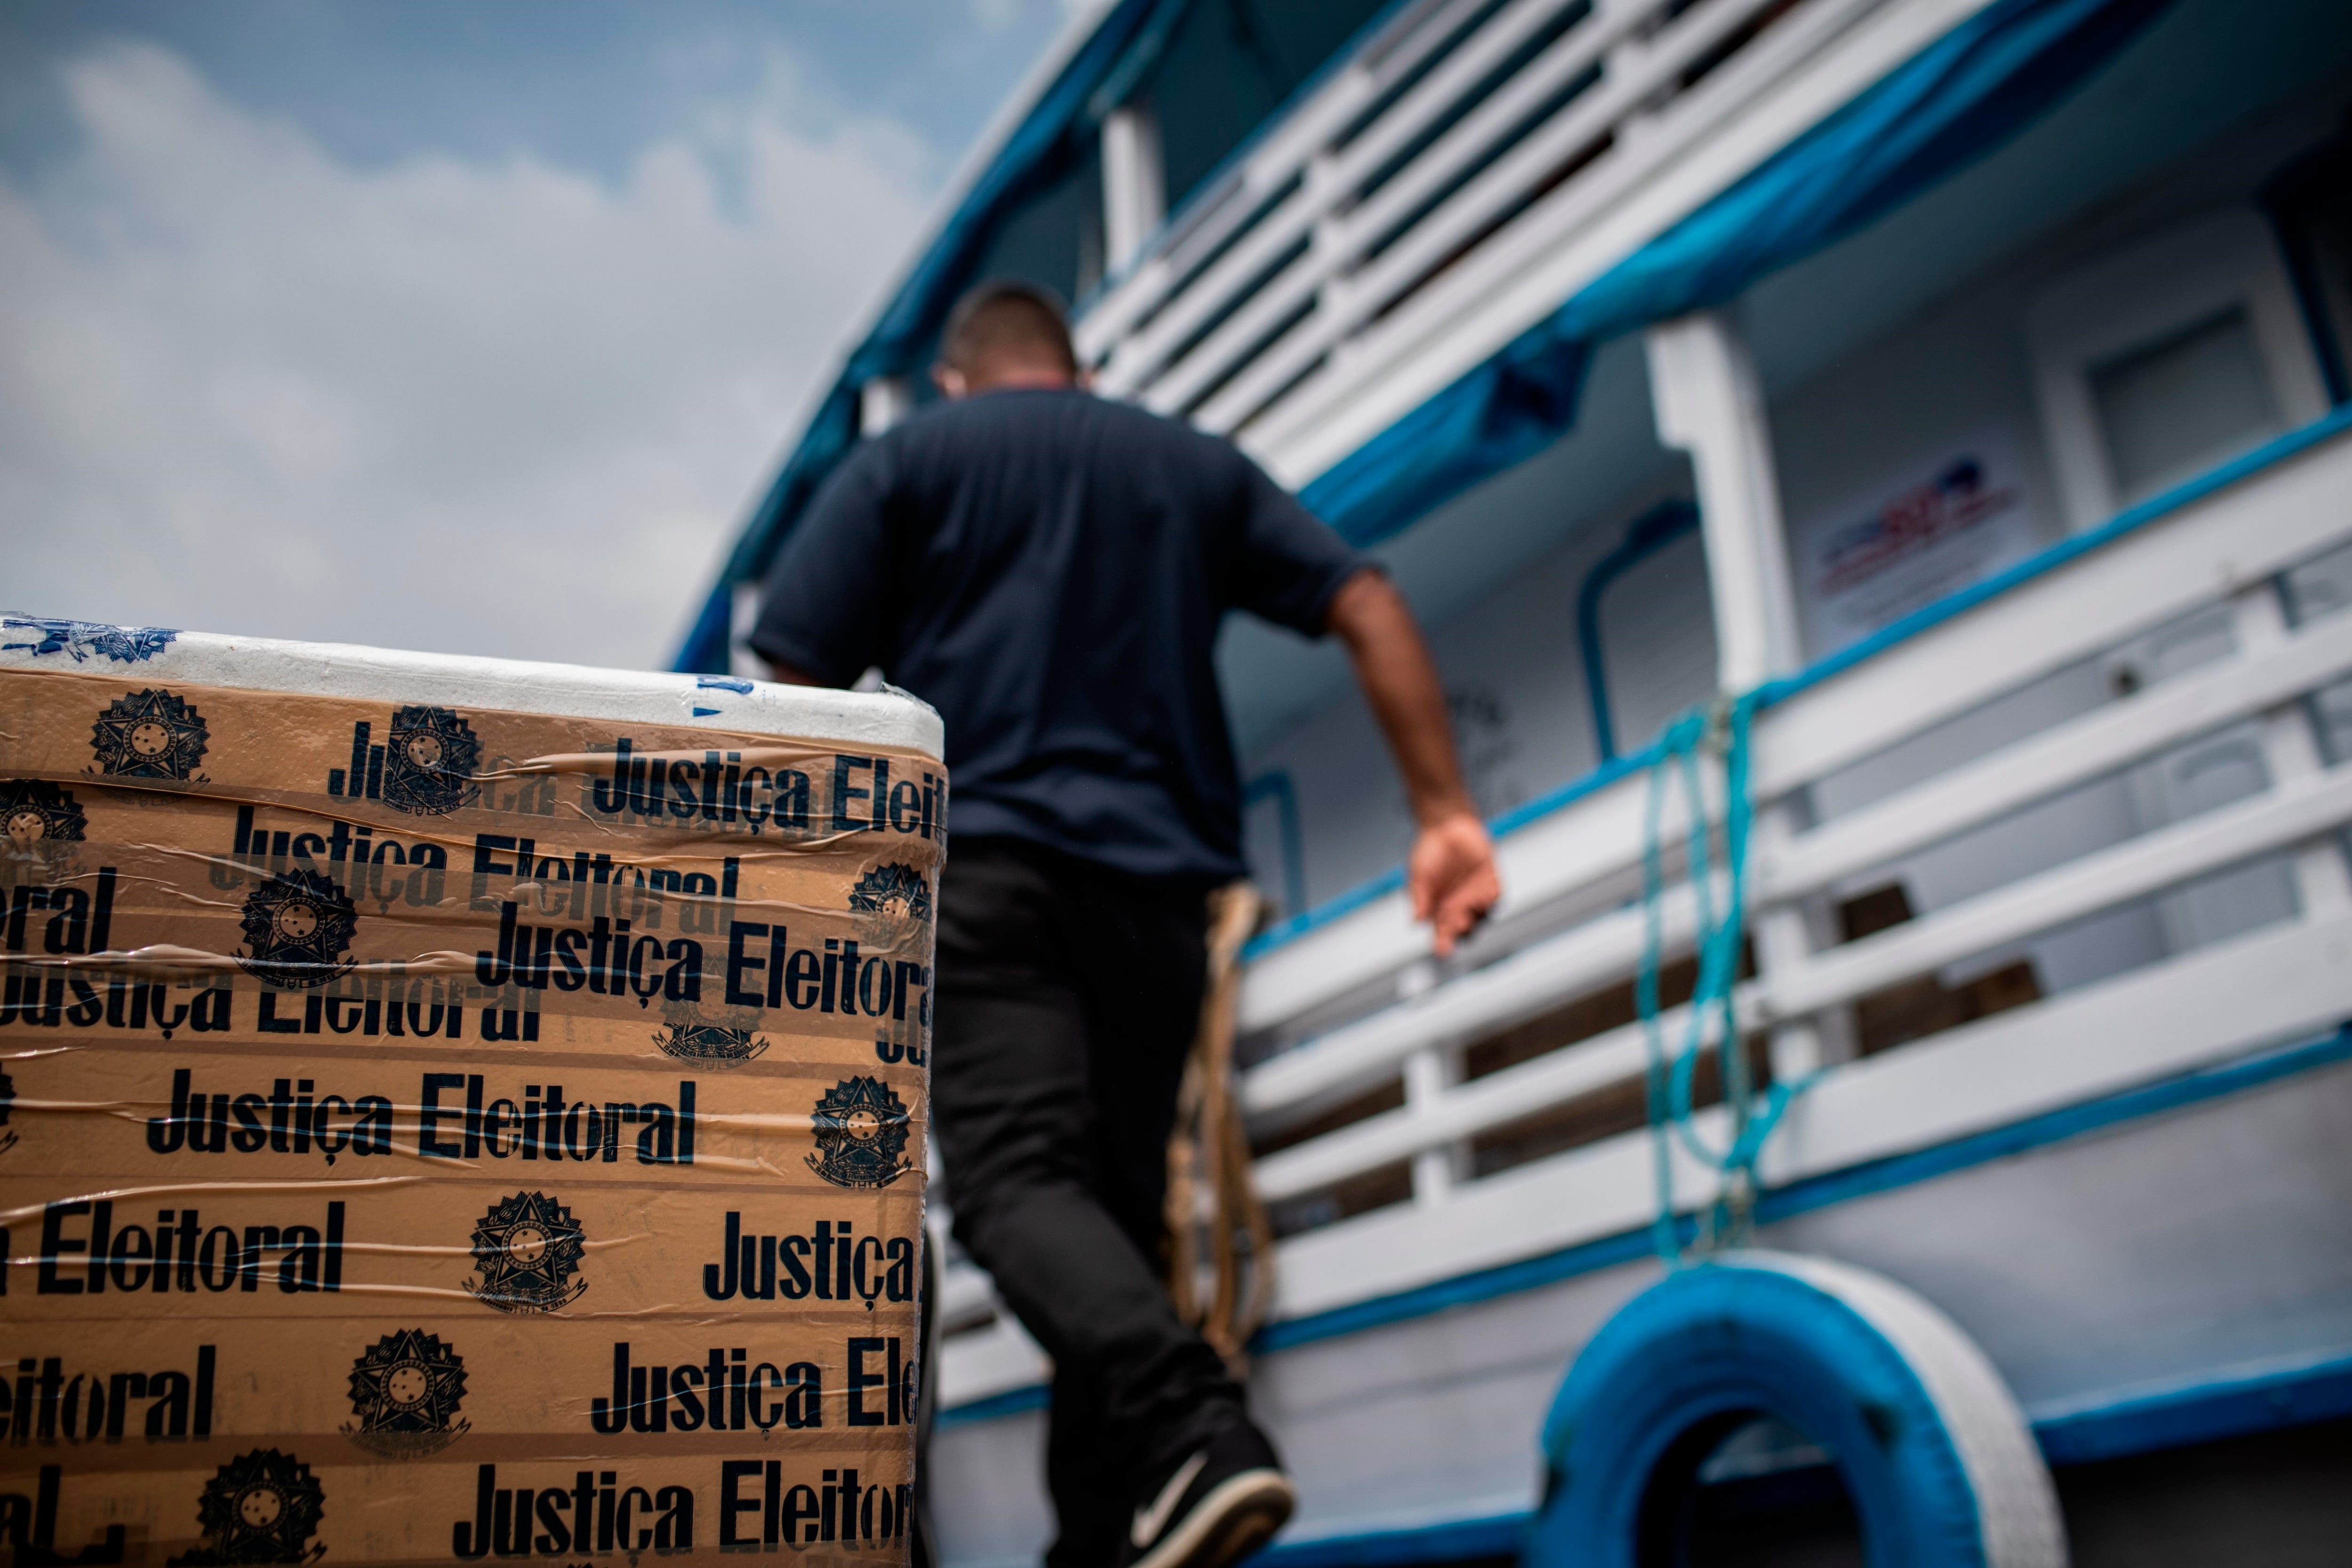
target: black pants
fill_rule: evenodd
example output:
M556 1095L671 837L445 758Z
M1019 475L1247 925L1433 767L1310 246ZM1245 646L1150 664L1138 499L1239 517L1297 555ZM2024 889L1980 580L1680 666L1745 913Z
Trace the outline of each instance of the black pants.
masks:
M1205 889L1144 881L1010 839L960 840L942 879L938 931L931 1106L958 1240L993 1278L1001 1296L1054 1360L1046 1471L1061 1532L1047 1555L1048 1568L1108 1568L1118 1554L1143 1475L1181 1454L1242 1403L1242 1391L1215 1352L1177 1319L1160 1283L1167 1142L1185 1056L1197 1029L1205 977Z

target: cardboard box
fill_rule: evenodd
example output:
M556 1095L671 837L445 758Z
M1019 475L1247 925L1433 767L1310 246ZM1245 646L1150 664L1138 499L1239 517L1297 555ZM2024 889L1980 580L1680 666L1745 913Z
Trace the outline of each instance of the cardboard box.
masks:
M0 1536L22 1563L242 1563L531 1557L573 1563L734 1549L887 1561L905 1552L916 1405L932 916L949 807L937 715L908 698L258 641L7 616L0 626Z

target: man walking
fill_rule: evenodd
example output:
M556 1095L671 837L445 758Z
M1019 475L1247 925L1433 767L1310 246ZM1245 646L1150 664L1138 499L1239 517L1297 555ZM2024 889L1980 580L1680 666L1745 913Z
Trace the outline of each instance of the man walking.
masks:
M1178 1320L1160 1284L1167 1138L1204 989L1207 891L1241 876L1239 784L1211 653L1223 614L1237 607L1310 637L1339 636L1398 761L1419 828L1406 865L1412 904L1444 953L1480 921L1499 893L1491 845L1462 784L1442 690L1411 614L1390 582L1226 442L1084 391L1060 309L1039 289L1003 282L975 289L951 314L934 377L947 400L861 447L832 478L774 564L751 645L783 680L843 686L875 666L943 714L955 836L939 898L931 1110L956 1235L1054 1361L1046 1472L1060 1526L1047 1568L1220 1568L1262 1542L1289 1516L1296 1492L1219 1354Z

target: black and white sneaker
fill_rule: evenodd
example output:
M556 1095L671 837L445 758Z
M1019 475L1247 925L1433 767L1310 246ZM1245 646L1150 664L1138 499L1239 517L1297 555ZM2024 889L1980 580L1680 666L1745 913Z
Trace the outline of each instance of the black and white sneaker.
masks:
M1246 1421L1235 1421L1183 1460L1148 1491L1133 1518L1125 1568L1226 1568L1263 1544L1288 1520L1297 1503L1297 1491L1265 1436Z

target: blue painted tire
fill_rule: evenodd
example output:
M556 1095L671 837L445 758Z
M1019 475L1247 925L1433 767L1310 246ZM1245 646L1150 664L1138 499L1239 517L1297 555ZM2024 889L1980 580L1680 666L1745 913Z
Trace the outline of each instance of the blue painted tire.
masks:
M1526 1568L1632 1568L1664 1559L1653 1478L1694 1467L1725 1434L1755 1414L1777 1416L1830 1451L1853 1504L1872 1568L2064 1568L2064 1532L2047 1469L2018 1408L1989 1359L1954 1323L1917 1295L1876 1274L1824 1260L1758 1251L1733 1254L1674 1274L1627 1305L1590 1341L1570 1370L1545 1421L1546 1496L1529 1536Z

